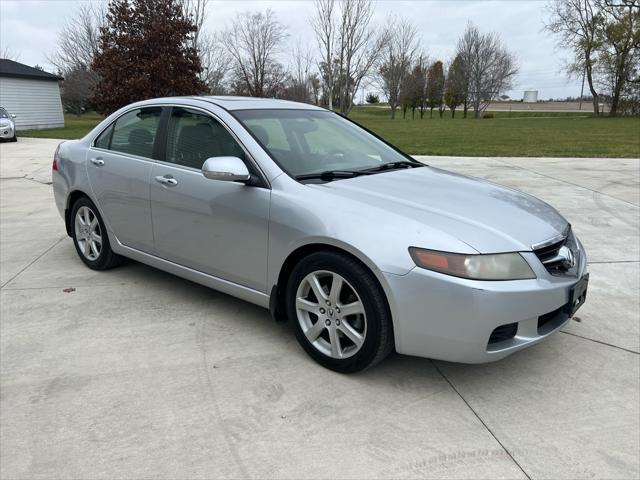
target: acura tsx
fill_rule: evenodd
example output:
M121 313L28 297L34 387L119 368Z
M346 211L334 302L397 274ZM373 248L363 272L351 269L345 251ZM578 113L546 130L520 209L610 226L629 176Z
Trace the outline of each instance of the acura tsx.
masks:
M322 108L288 101L234 97L172 97L137 102L116 111L80 140L63 142L52 160L55 201L81 260L91 269L104 270L120 264L125 256L269 309L274 318L290 322L303 349L322 366L341 372L354 372L376 364L395 349L398 353L466 363L494 361L538 342L561 328L585 301L588 281L586 253L569 224L553 207L523 192L424 165L351 120Z

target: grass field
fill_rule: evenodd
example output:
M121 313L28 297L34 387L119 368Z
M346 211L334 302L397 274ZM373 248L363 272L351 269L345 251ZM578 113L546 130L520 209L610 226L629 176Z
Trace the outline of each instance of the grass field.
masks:
M398 111L395 120L391 120L389 110L372 107L355 107L350 117L410 154L477 156L539 156L562 157L640 157L640 118L594 118L585 113L555 112L491 112L495 118L481 119L463 119L458 111L454 120L447 111L441 120L435 111L431 120L427 111L424 119L411 119L409 111L405 120Z
M429 118L428 111L423 119L412 119L409 111L406 119L402 119L402 112L398 110L396 120L391 120L389 109L377 107L354 107L350 117L410 154L420 155L501 156L597 157L640 157L640 118L593 118L587 113L559 112L490 112L494 117L478 120L470 118L463 119L460 111L453 120L448 111L442 120L434 111L434 119ZM88 113L80 117L65 114L65 127L61 129L37 130L18 132L18 136L73 139L82 137L103 119L98 114Z
M98 124L104 118L95 112L83 114L81 117L71 114L65 114L65 128L59 128L40 130L32 130L18 131L18 137L49 138L72 139L77 139L82 137Z

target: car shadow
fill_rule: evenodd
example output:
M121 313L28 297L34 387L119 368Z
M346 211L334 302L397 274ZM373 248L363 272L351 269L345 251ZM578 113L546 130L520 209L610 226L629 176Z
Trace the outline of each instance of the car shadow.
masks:
M241 337L246 349L250 349L253 342L260 343L260 351L280 352L276 361L279 368L287 368L287 364L305 364L311 374L317 374L324 379L327 375L339 375L342 381L380 388L384 387L409 393L424 391L433 392L433 384L456 388L451 378L464 379L466 390L486 389L487 378L497 376L508 378L526 375L530 360L535 361L541 369L545 367L539 363L552 365L552 361L536 345L497 362L484 364L462 364L402 355L394 352L379 364L365 371L346 375L340 375L325 369L309 358L298 344L291 326L286 322L277 322L272 319L268 310L182 278L134 261L129 261L119 269L128 279L149 289L150 294L162 297L163 292L170 291L174 297L180 298L185 309L179 320L190 322L190 314L196 322L203 322L200 348L207 348L206 342L215 342L215 331L233 331L236 337ZM274 360L253 364L253 368L262 368L273 376ZM211 317L202 317L202 309L211 309ZM239 356L248 356L252 354L245 349L237 352ZM553 336L547 341L554 342ZM216 368L223 366L222 361Z

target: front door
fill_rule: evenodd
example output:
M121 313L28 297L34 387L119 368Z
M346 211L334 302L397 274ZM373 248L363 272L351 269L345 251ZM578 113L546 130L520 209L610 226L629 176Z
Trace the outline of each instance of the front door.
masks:
M208 114L187 108L173 107L168 126L165 161L153 165L150 191L152 218L156 252L161 257L179 264L262 292L266 292L268 224L270 192L267 188L248 186L241 183L207 180L200 171L206 158L218 156L235 156L246 160L244 151L222 124Z
M149 193L149 184L153 163L152 159L156 134L160 121L162 107L149 107L130 111L120 117L97 138L93 147L88 150L87 169L92 189L108 226L122 244L150 253L153 251L153 237Z

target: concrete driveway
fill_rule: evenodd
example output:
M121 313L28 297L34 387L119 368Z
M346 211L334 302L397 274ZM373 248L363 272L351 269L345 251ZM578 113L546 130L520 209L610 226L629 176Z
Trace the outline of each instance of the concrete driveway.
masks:
M90 272L78 259L53 203L49 169L57 141L20 138L19 142L0 145L1 284L0 371L0 477L5 478L427 478L636 478L640 477L639 408L640 399L639 262L640 161L606 159L428 158L430 164L496 181L531 193L548 201L568 217L590 254L591 283L588 301L575 321L547 341L494 364L469 366L394 355L375 369L348 377L325 370L307 358L286 326L273 323L265 310L134 262L105 273Z

